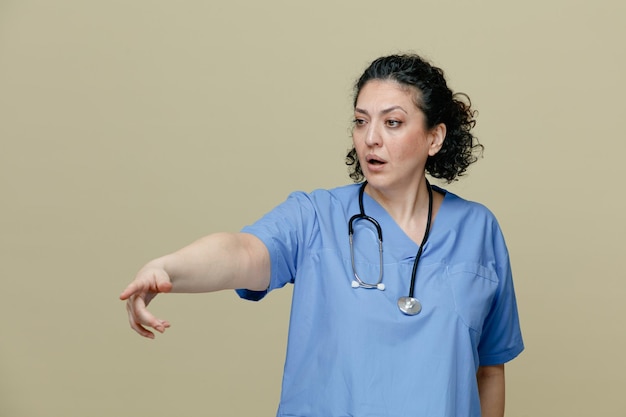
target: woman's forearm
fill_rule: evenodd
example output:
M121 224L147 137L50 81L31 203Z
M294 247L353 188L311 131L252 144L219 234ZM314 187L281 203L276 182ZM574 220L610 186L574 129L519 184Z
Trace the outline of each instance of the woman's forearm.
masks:
M194 293L199 292L209 292L227 289L244 288L255 290L262 290L268 287L270 270L269 263L269 254L265 246L259 239L252 235L239 233L217 233L202 238L187 246L173 253L156 259L148 263L144 268L162 268L167 272L173 285L172 292Z
M479 367L477 374L477 380L481 406L482 417L503 417L505 406L505 383L504 364L500 365Z

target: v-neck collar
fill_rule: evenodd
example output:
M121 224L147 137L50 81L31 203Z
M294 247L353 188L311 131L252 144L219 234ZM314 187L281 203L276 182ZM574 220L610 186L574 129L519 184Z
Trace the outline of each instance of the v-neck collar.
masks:
M363 198L364 209L366 214L376 219L381 225L383 236L383 247L384 252L398 260L402 260L414 258L419 248L419 244L412 240L396 222L388 212L373 198L365 192ZM426 252L431 241L437 237L437 233L438 225L442 223L442 214L445 222L446 210L451 194L445 190L435 185L432 185L433 191L443 193L444 197L436 215L433 219L429 236L423 250Z

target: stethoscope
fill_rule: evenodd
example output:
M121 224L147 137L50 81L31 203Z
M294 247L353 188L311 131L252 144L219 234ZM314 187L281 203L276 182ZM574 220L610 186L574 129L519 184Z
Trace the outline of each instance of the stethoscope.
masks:
M386 286L382 283L383 277L383 244L382 229L377 220L365 214L363 202L363 196L367 181L365 181L359 189L359 204L360 212L351 217L348 223L349 239L352 268L354 276L352 283L352 288L360 288L384 290ZM369 283L360 278L356 270L353 242L354 224L358 220L365 220L373 224L376 229L378 237L379 257L379 262L380 266L378 280L374 283ZM426 181L429 198L427 221L425 232L414 261L411 277L409 295L398 298L397 304L402 313L409 315L415 315L421 312L422 306L420 301L414 297L415 286L417 269L424 247L429 235L432 217L433 196L431 187L428 181Z

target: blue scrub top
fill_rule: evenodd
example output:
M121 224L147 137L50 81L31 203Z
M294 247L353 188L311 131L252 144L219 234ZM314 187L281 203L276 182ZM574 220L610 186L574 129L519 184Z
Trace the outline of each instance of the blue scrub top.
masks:
M358 211L358 183L330 190L317 190L311 193L297 192L254 224L241 230L259 237L270 251L271 279L268 291L237 290L244 299L259 300L269 291L293 282L294 288L286 360L278 416L450 416L481 416L475 371L479 366L502 364L514 358L523 350L523 346L507 248L496 219L488 209L436 187L445 197L436 217L419 263L415 292L423 307L417 316L405 316L397 307L397 298L408 295L412 267L418 247L375 200L364 194L365 213L375 218L383 228L383 280L386 290L354 288L347 222ZM376 282L380 271L377 236L369 223L359 221L355 227L355 258L358 274L365 282Z

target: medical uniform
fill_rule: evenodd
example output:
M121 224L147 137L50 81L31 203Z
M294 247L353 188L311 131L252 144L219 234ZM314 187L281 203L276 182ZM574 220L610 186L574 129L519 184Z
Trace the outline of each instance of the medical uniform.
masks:
M259 237L268 248L271 261L270 291L290 283L294 284L287 352L278 416L355 417L425 416L432 417L481 416L476 374L478 366L502 364L514 358L523 350L523 346L507 249L497 221L488 209L436 187L445 197L435 219L418 267L415 294L422 304L422 311L413 317L402 314L397 305L397 298L408 295L412 267L418 248L378 203L365 193L364 200L365 213L379 221L383 232L383 290L351 287L354 277L350 254L347 223L351 216L359 212L358 197L359 184L329 190L318 190L311 193L295 193L253 225L241 230ZM380 270L377 235L369 223L359 221L355 226L355 262L357 273L366 282L377 282ZM260 300L268 291L237 290L240 296L253 300Z

